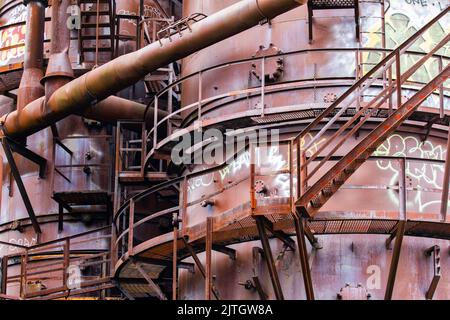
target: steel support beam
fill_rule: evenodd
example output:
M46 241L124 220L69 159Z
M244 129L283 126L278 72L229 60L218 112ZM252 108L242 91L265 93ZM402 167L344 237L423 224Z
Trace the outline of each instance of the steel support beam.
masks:
M178 232L178 214L174 212L173 217L173 233L172 264L172 299L173 301L177 300L178 286Z
M284 298L277 271L275 265L274 260L270 246L269 240L267 236L265 228L266 224L261 216L257 216L253 218L255 219L264 253L265 258L273 287L277 300L284 300Z
M189 252L192 257L193 258L196 265L204 278L206 278L206 272L194 249L192 247L188 242L188 241L185 237L181 238L183 239L184 245ZM211 283L211 290L217 300L220 300L220 296L218 291L215 286L214 283Z
M296 247L295 246L295 241L293 241L289 235L280 230L275 230L273 226L273 223L264 216L257 216L259 217L255 217L255 219L259 220L270 233L281 241L286 245L292 250L295 251Z
M167 299L164 294L161 290L159 286L155 283L140 265L140 264L136 262L132 257L131 260L131 261L138 271L144 278L148 283L150 288L154 291L160 300L167 300Z
M399 221L398 224L396 238L391 261L387 284L385 294L385 300L391 300L392 298L394 286L395 283L398 266L404 234L405 229L406 225L406 221Z
M299 257L302 270L303 277L306 295L308 300L315 300L313 285L312 281L310 268L309 264L305 238L304 220L297 215L298 214L293 214L297 240Z
M2 145L13 175L25 206L27 210L28 214L33 226L33 228L37 234L41 234L41 230L38 222L33 208L24 185L19 171L17 166L9 143L8 142L7 138L2 138L1 141Z
M426 251L426 256L433 256L433 278L430 284L430 286L426 293L426 299L431 300L432 300L435 292L437 288L439 281L441 277L440 254L440 248L437 244Z
M218 252L222 253L229 256L231 260L236 260L237 256L236 250L221 245L213 244L212 246L212 250Z
M0 293L6 295L7 291L7 282L8 264L9 257L4 255L1 260L1 275L0 280L1 278L0 289Z
M119 281L115 280L113 280L114 285L115 285L122 294L129 300L135 300L133 296L130 294L129 294L127 290L126 290L121 286Z

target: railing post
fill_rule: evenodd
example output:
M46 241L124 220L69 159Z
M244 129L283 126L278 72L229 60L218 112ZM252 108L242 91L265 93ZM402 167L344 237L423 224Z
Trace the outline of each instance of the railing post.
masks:
M250 200L252 215L254 214L254 210L256 209L255 186L255 152L254 145L250 144L249 148L250 154L250 167L249 165L250 171L250 183L249 181L250 187L249 185L250 193Z
M158 115L158 95L155 96L154 111L154 118L153 137L153 147L154 151L156 151L157 145L157 139Z
M294 142L295 141L291 140L289 142L289 147L288 151L289 157L289 190L290 204L291 210L293 213L295 212L294 207L295 199L294 201L293 186L293 150Z
M141 152L141 176L144 177L145 173L145 164L147 145L147 134L146 125L144 121L142 124L141 141L142 139Z
M447 218L448 202L449 198L450 176L450 127L449 125L448 132L447 149L445 165L444 171L443 184L442 190L441 205L440 212L442 221L445 222Z
M205 300L211 300L212 282L212 253L213 231L213 217L206 217L206 232L205 249L206 259L205 263L206 265L205 272Z
M62 286L65 287L67 286L67 270L70 264L70 238L67 238L63 247L64 249L63 265Z
M396 62L396 83L397 89L397 109L401 109L400 108L402 104L402 96L401 77L401 64L400 51L397 51L395 56ZM405 81L407 80L406 78Z
M301 173L300 171L301 167L301 163L300 159L301 155L301 139L303 138L298 138L297 145L296 155L297 179L297 198L298 200L301 196Z
M445 116L444 105L444 83L442 83L439 87L439 103L440 113L440 117L442 120ZM442 56L439 56L438 61L438 72L441 73L443 69L443 65Z
M400 170L399 175L399 216L400 214L399 220L404 221L406 221L407 217L407 210L406 205L407 201L406 180L406 162L405 158L400 158L399 161Z
M21 264L20 283L20 296L21 298L25 298L27 293L26 291L27 273L27 266L28 254L28 250L25 250L25 253L21 255Z
M133 254L133 247L134 227L134 218L135 206L135 202L132 198L130 201L129 212L129 223L128 230L129 228L128 237L128 250L129 256L132 256Z
M168 114L172 114L173 112L173 89L172 84L174 79L174 73L173 64L170 64L169 69L169 81L168 100L168 105L167 110L168 108ZM169 137L172 133L172 124L169 118L167 121L167 126L168 135Z
M178 257L178 224L179 222L178 211L173 213L173 245L172 268L172 299L173 301L177 300L178 282L178 267L177 263Z
M265 115L265 64L266 58L264 57L262 57L261 62L261 117L264 117Z
M306 154L306 150L301 150L300 155L300 182L299 180L300 196L301 196L306 192L308 184L307 183L307 177L308 175L306 162L307 162Z
M202 88L202 80L203 74L201 70L198 74L198 118L200 129L201 127L202 108L202 102L203 96L202 98L203 93Z

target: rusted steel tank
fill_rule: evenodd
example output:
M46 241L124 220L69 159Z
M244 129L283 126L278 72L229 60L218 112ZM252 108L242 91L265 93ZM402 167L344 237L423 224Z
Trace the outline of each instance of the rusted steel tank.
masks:
M58 232L58 204L52 198L55 192L82 192L97 191L108 192L109 188L110 166L104 164L111 163L110 152L110 141L106 128L75 116L57 124L57 135L52 134L51 128L41 131L27 138L27 148L47 160L46 172L43 178L39 177L37 165L19 155L15 156L22 179L41 228L40 235L34 230L20 193L12 176L10 167L2 150L0 220L0 238L5 244L0 245L0 256L20 253L20 248L6 245L6 243L26 246L30 246L97 228L104 225L106 214L103 208L82 207L80 212L72 215L65 215L64 230ZM0 9L1 29L1 61L2 93L18 88L23 73L25 54L25 44L27 8L22 1L5 1ZM65 43L60 37L58 45L66 46L55 51L50 47L52 30L50 19L47 20L41 44L45 47L38 48L44 56L46 66L51 53L65 50L72 59L68 68L72 73L72 67L76 69L77 46L70 46L69 37ZM30 77L25 77L24 91L17 93L22 98L38 98L44 95L44 81L40 83L45 73L43 59L36 64L31 64L34 71ZM104 250L110 245L103 240L77 247L79 249ZM15 110L14 101L3 96L1 109L3 115ZM35 7L44 9L46 18L51 18L52 7L45 9L40 1ZM16 294L17 284L12 283L9 293ZM11 267L10 274L19 273L20 269ZM48 280L47 286L52 287L52 280ZM59 76L54 72L50 77ZM40 72L40 76L36 78L36 72ZM65 23L65 16L60 19ZM32 95L39 91L39 96ZM39 89L34 91L33 86ZM63 33L68 37L69 33Z
M312 23L308 18L307 6L300 7L282 15L263 25L253 28L183 59L183 75L187 76L206 69L212 68L183 82L182 106L194 105L183 113L185 127L192 125L198 118L198 105L199 95L205 101L201 106L203 123L224 122L226 128L233 128L233 116L238 127L238 114L262 109L271 110L282 108L287 111L321 109L331 103L392 49L400 44L448 5L445 1L423 4L401 0L388 3L360 3L359 33L356 34L354 11L350 9L314 11ZM385 247L387 236L345 234L330 227L329 233L342 233L318 236L320 245L316 248L308 244L309 261L316 299L384 299L392 252ZM406 172L408 220L423 219L439 221L440 199L443 186L444 164L447 152L447 128L431 129L425 139L422 131L412 122L407 122L375 151L374 156L418 158L407 162ZM399 165L396 159L375 159L365 163L340 190L319 210L318 219L333 216L344 218L382 218L391 219L398 216L399 196L398 189ZM187 203L198 201L196 205L190 206L183 216L183 226L191 230L189 234L195 240L197 224L204 223L207 217L229 214L249 201L249 183L245 181L251 163L248 152L218 172L198 177L187 182ZM212 251L212 271L214 282L223 299L257 299L261 297L254 286L254 276L258 277L262 287L269 299L275 298L267 266L253 248L262 246L260 241L244 241L229 247L237 250L237 259L233 260L221 253ZM433 239L433 235L423 238L405 237L400 258L393 299L424 299L433 277L433 261L424 251L435 245L448 249L449 240ZM306 299L306 294L298 254L284 248L281 241L272 238L270 243L285 299ZM181 269L179 299L204 299L204 279L200 273L193 274ZM184 17L199 12L209 15L237 1L187 0L183 2ZM289 192L289 180L286 175L281 174L262 180L267 192L263 197L267 201L278 201ZM257 115L253 127L257 129L268 123L281 130L283 138L294 138L308 122L295 123L295 116L289 119L293 122L278 127L270 118ZM422 44L413 46L410 50L422 52L449 30L450 22L448 17L423 36ZM271 157L260 165L266 169L273 170L288 169L289 155L286 149L280 146L270 150ZM430 116L439 115L439 100L437 95L431 95L420 109ZM450 299L449 278L443 276L432 299ZM426 83L436 66L428 64L413 76L414 81ZM342 155L358 143L368 132L363 128L358 135L346 142ZM450 260L447 253L441 257L442 272L450 275ZM226 63L270 55L262 68L261 62L247 61L236 64ZM404 85L401 92L406 98L415 93L413 88ZM412 65L412 55L405 54L404 68ZM445 115L449 115L450 101L447 96L444 100ZM450 52L446 45L439 53L448 59ZM267 87L263 102L260 87L263 80ZM309 42L308 27L313 23L313 40ZM382 83L380 88L374 87L370 94L381 91ZM202 205L201 200L210 201L214 205ZM200 253L200 260L205 263L205 254Z

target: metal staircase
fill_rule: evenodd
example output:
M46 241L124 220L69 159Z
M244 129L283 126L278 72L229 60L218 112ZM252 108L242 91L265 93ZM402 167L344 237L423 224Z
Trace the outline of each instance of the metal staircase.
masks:
M411 67L407 70L402 70L401 63L402 54L417 40L438 21L449 13L449 7L440 14L386 57L332 104L319 116L307 126L295 140L299 150L297 159L299 188L296 203L297 211L306 217L313 217L318 211L339 189L350 176L356 171L385 140L392 133L413 113L428 96L443 85L450 75L450 66L439 68L438 74L409 98L402 96L402 85L408 83L408 79L425 63L432 62L433 55L450 41L450 33L432 49ZM371 116L387 103L391 105L396 103L397 109L389 109L389 116L364 138L349 152L340 149L348 139L354 135ZM368 101L361 101L361 93L372 85L374 81L383 76L387 72L395 74L395 80L390 79L388 85ZM347 121L340 122L344 111L356 105L355 115ZM347 154L330 169L324 167L333 157L343 153ZM305 135L319 131L310 142L303 146L301 144L302 139ZM311 146L321 139L325 139L318 149L311 152ZM324 134L334 125L338 125L339 129L328 136ZM322 160L316 165L313 161L320 157ZM329 117L325 125L320 124ZM312 155L307 157L307 152Z

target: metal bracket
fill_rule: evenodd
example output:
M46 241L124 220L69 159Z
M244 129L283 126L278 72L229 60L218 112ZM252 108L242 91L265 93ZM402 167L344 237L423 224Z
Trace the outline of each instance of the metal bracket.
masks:
M30 150L21 144L7 137L5 137L1 139L6 139L12 151L19 154L25 158L33 162L39 166L39 177L41 178L45 178L45 173L47 164L47 160L34 152Z
M229 256L231 260L236 260L237 256L236 250L221 245L213 244L212 246L212 250L225 254Z
M257 219L262 222L262 223L267 230L286 245L293 251L297 250L296 249L295 245L295 241L292 240L289 235L288 235L284 232L280 230L274 230L273 223L264 216L258 216Z
M269 241L266 232L267 223L268 219L262 216L257 216L253 218L255 219L262 246L263 246L263 250L267 266L269 270L269 273L275 294L277 300L284 300L284 298L282 290L277 271L275 265Z
M391 300L392 298L395 281L398 267L399 257L400 259L401 248L405 231L406 225L406 221L402 220L398 222L398 226L396 232L396 239L392 256L389 273L388 278L385 295L385 300Z
M441 277L440 255L440 246L436 245L426 250L425 255L428 256L433 256L433 268L434 274L429 288L426 293L426 299L431 300L432 300L440 279Z
M184 245L194 260L195 263L203 277L204 278L206 278L206 272L197 255L193 247L188 243L188 239L186 237L182 237L182 238ZM220 300L220 296L218 291L213 282L211 285L211 290L217 300Z

